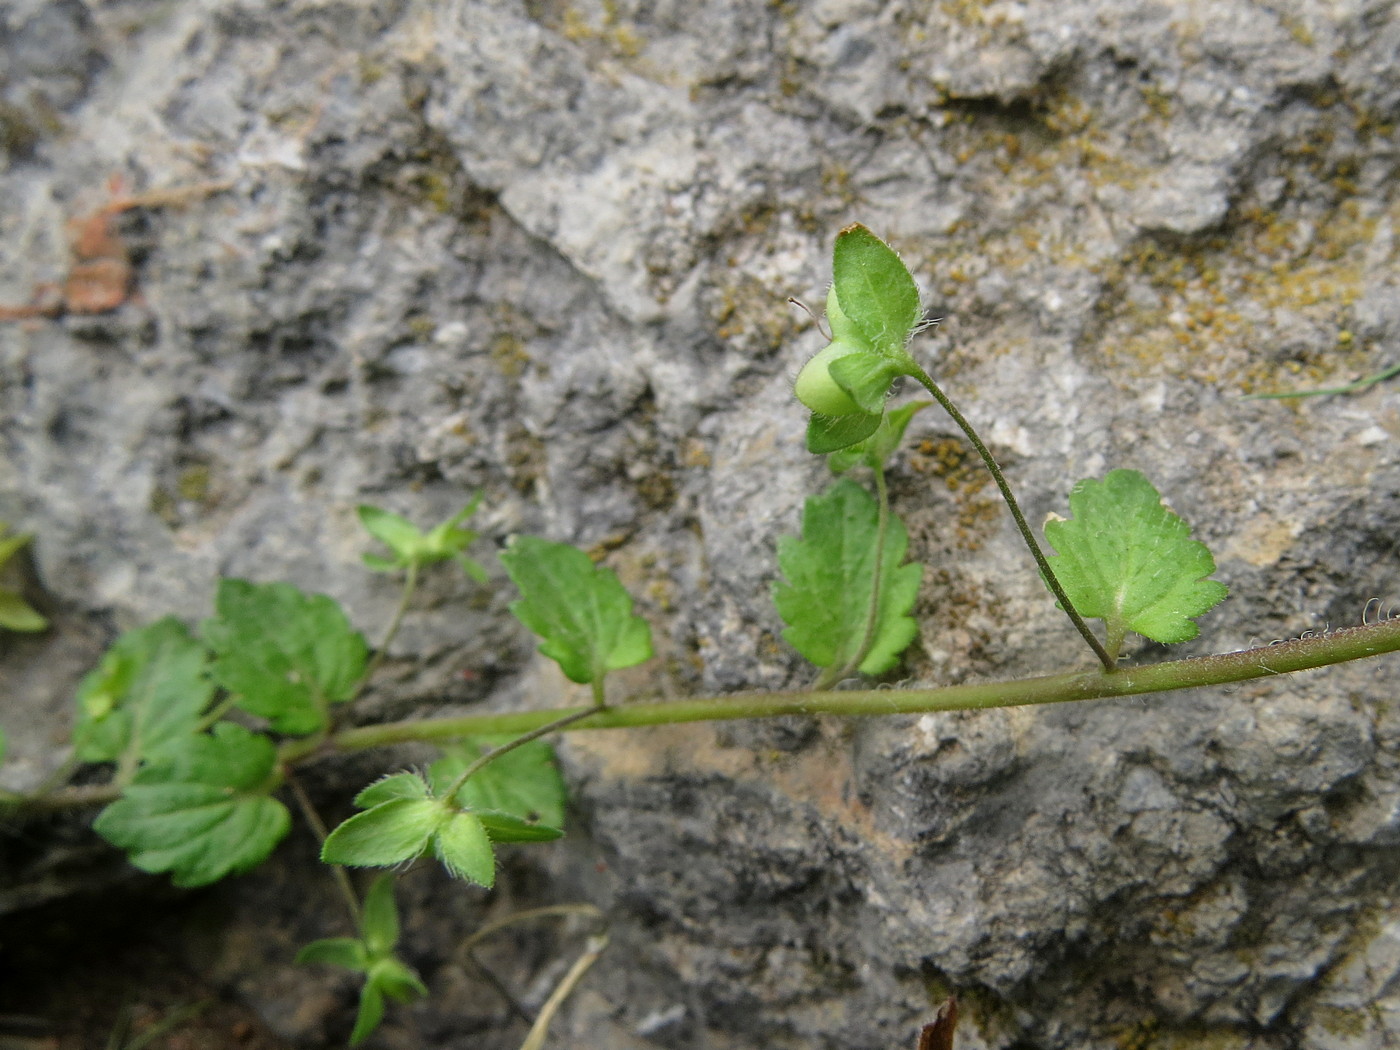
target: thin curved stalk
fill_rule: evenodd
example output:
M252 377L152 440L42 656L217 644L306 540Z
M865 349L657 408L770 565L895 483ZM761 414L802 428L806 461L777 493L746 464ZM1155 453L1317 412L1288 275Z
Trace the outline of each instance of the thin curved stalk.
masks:
M930 392L968 439L991 474L1014 519L1015 523L1037 566L1060 606L1100 661L1106 672L1114 672L1117 666L1115 658L1099 640L1070 600L1034 536L1004 475L991 453L967 420L927 373L915 366L911 375Z

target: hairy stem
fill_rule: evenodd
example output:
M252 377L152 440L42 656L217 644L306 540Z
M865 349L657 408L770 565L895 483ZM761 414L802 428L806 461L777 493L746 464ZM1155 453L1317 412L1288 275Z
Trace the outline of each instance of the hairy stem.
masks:
M300 810L319 841L323 846L330 832L299 781L288 769L285 774L285 781L290 787ZM363 935L361 907L359 899L343 866L335 864L328 864L341 896L348 909L353 929Z
M358 697L371 680L386 656L390 646L396 637L415 591L418 579L419 565L417 561L412 561L408 564L404 583L398 604L384 635L354 690L354 696Z
M1013 518L1043 577L1063 610L1102 664L1106 672L1115 672L1116 660L1098 639L1068 597L1031 530L1000 468L989 450L967 420L927 373L916 366L911 375L929 391L967 437L991 474Z
M1400 651L1400 622L1400 618L1246 650L1106 671L1075 672L1028 679L965 684L931 689L774 692L632 704L600 710L593 707L557 710L487 714L394 723L344 729L329 738L328 745L339 750L357 750L408 741L446 740L474 734L551 732L570 721L573 729L605 729L714 720L800 715L874 716L1043 704L1127 696L1241 682ZM283 760L295 759L296 741L284 743Z

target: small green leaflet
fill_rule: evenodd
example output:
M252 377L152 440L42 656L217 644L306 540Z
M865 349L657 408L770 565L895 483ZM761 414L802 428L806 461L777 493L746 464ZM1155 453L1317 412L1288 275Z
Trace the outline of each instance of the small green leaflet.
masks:
M879 510L875 498L853 481L843 479L805 503L801 538L789 536L779 539L778 558L785 579L774 583L773 600L787 627L782 636L813 664L838 670L850 666L872 675L888 671L917 634L917 625L909 614L917 597L923 567L904 563L908 537L899 517L889 514L883 550L879 542Z
M556 661L569 679L582 684L600 681L607 672L636 665L652 658L652 647L649 623L633 613L633 601L611 569L594 565L584 552L572 546L529 536L515 536L500 559L523 596L509 607L524 625L543 639L539 652Z
M495 863L490 839L481 818L434 796L427 782L416 774L402 773L380 780L360 793L355 802L366 810L348 819L332 831L322 847L323 862L358 867L388 867L409 861L431 850L454 875L489 888L494 883Z
M905 346L921 319L919 294L912 276L894 251L862 224L852 224L838 233L833 254L833 283L841 310L877 353L889 356L902 356Z
M325 595L308 595L285 583L256 584L236 579L221 580L216 601L216 616L203 624L203 636L215 653L214 679L237 698L238 707L267 719L275 731L293 735L310 734L326 726L328 704L351 699L366 665L366 645L361 635L353 630L337 602Z
M146 627L125 633L110 647L97 668L84 678L78 689L78 720L73 737L77 757L89 763L152 758L165 746L195 731L215 689L208 675L208 652L175 618L167 617Z
M262 861L285 835L291 822L285 806L268 796L280 781L275 772L276 751L271 741L233 723L221 722L208 734L191 734L170 745L154 762L140 768L120 799L103 810L93 826L104 838L128 852L132 865L149 872L170 872L176 886L192 887L215 882L230 873L247 870Z
M386 998L403 1003L428 995L427 989L416 973L392 952L399 939L399 923L393 895L393 876L386 874L376 879L366 897L362 911L362 938L333 938L314 941L302 948L295 962L336 966L365 975L356 1022L350 1040L352 1046L361 1042L371 1034L382 1020Z
M1216 569L1207 546L1191 538L1188 524L1164 505L1158 492L1140 472L1120 469L1109 472L1102 481L1087 479L1076 484L1069 497L1072 520L1047 520L1044 535L1058 553L1048 559L1069 597L1083 616L1104 619L1109 653L1116 656L1127 629L1166 645L1196 638L1199 629L1193 620L1219 603L1227 594L1226 586L1208 578Z
M36 632L45 630L48 626L48 620L30 605L18 591L5 587L0 587L0 628L18 632ZM8 534L9 524L0 520L0 570L20 551L33 541L33 534Z
M395 571L451 559L456 560L466 573L479 582L486 582L486 573L482 567L463 553L478 536L477 532L464 528L463 524L478 508L482 498L479 493L467 507L451 518L425 533L407 519L386 510L369 505L362 505L357 508L358 515L366 530L393 552L393 559L367 553L363 558L366 565L376 571Z

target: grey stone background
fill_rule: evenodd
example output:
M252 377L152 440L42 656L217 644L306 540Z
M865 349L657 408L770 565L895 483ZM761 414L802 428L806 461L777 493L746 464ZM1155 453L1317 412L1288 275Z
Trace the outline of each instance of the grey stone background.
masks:
M656 627L659 659L626 680L639 698L805 682L768 600L775 545L827 474L807 453L789 379L823 340L786 296L822 301L835 231L862 220L900 250L943 323L918 348L1000 457L1034 520L1064 507L1070 484L1120 465L1144 470L1213 548L1231 596L1183 651L1225 650L1360 620L1369 598L1400 601L1400 384L1306 402L1240 401L1245 392L1340 383L1398 360L1400 15L1386 0L652 3L537 0L0 0L0 302L16 305L69 268L66 222L102 206L113 174L137 191L226 180L228 188L179 206L131 210L116 223L137 257L137 295L117 311L0 327L0 517L38 532L31 583L55 630L2 644L0 718L12 738L3 783L31 785L61 761L73 683L117 631L169 613L197 621L220 574L285 580L338 597L372 637L393 609L393 583L362 571L354 504L367 500L433 522L485 491L478 525L492 541L525 529L606 552ZM949 991L963 999L960 1048L1368 1048L1400 1045L1400 714L1392 659L1225 690L1065 707L849 723L713 726L571 736L560 748L576 801L565 842L508 856L502 888L488 895L422 870L404 880L412 958L435 994L394 1012L374 1047L515 1047L525 1029L457 949L480 920L531 905L588 899L608 912L614 943L557 1022L554 1046L903 1049ZM924 411L891 483L925 572L921 635L896 678L932 683L1046 672L1087 661L949 422ZM350 982L289 964L297 944L344 930L306 838L293 838L267 869L203 896L191 964L250 1005L288 1046L336 1045L354 1013ZM564 702L563 688L503 610L511 593L444 573L431 577L361 718ZM578 946L540 926L498 942L492 964L527 1006L538 1006ZM358 759L313 772L332 816L355 786L405 755ZM8 891L10 908L75 891L53 862Z

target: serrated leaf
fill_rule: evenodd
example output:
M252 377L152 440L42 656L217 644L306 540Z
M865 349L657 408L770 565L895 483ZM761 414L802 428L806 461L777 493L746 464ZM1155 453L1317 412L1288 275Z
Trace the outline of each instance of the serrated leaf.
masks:
M558 837L564 821L567 798L565 785L555 763L553 749L545 740L536 740L509 751L484 766L457 792L454 802L479 814L491 832L494 824L503 834L491 836L499 841L542 841ZM444 791L487 749L510 741L510 736L468 738L447 751L445 756L430 766L430 777L438 792Z
M916 599L923 567L902 564L907 548L907 534L897 515L889 514L883 550L879 542L879 508L874 498L855 482L843 479L805 503L801 538L785 536L778 543L779 564L786 579L774 582L773 595L778 611L788 626L782 636L813 664L825 668L842 668L858 660L858 669L865 674L878 674L890 669L916 635L918 627L909 614Z
M1069 498L1072 519L1046 522L1044 535L1057 552L1048 559L1071 601L1083 616L1104 619L1109 653L1116 654L1127 629L1164 644L1186 641L1199 634L1194 620L1226 597L1225 585L1206 578L1216 570L1213 558L1204 544L1190 538L1190 526L1162 503L1159 493L1139 471L1114 469L1101 481L1086 479L1075 486Z
M581 685L600 680L609 671L629 667L652 658L650 627L646 621L633 613L633 601L611 569L593 564L584 552L572 546L529 536L516 536L500 559L523 597L510 605L511 612L527 627L543 639L539 652L556 661L569 679Z
M873 348L883 354L900 354L921 318L919 295L913 278L896 253L862 224L854 224L842 230L837 236L833 256L833 284L841 311L869 341Z
M394 799L424 799L432 796L428 785L417 773L402 772L386 776L368 786L357 795L354 801L355 805L362 809L368 809Z
M45 630L50 622L19 594L9 589L0 588L0 628L23 633L32 633Z
M366 895L361 914L361 926L365 947L370 957L377 957L391 952L397 943L400 935L398 915L394 897L394 876L385 874L375 879Z
M427 849L435 832L450 817L450 812L436 800L399 798L382 803L343 822L331 832L323 845L321 859L327 863L358 867L390 867L416 857Z
M481 821L474 813L456 813L438 832L434 840L435 853L452 875L488 888L494 884L495 860L490 839Z
M328 938L311 942L301 948L293 961L299 964L317 964L328 965L363 973L367 971L369 959L365 946L361 940L353 938Z
M110 647L97 668L84 678L77 691L78 719L72 738L77 756L85 762L117 761L126 756L152 758L170 743L195 731L215 689L209 677L208 652L179 621L168 617L147 626L124 634Z
M326 726L328 704L350 700L365 668L367 651L363 637L351 627L339 605L326 595L308 595L285 583L256 584L236 579L221 580L216 601L216 616L203 625L203 634L216 656L212 674L217 682L236 696L239 707L267 719L275 731L293 735L309 734Z
M267 794L278 783L275 774L276 751L270 740L233 723L221 722L209 734L192 734L171 744L157 760L139 770L121 798L104 809L93 825L100 835L127 852L134 866L150 872L170 872L176 886L198 886L213 882L231 873L249 869L265 858L286 833L291 823L287 809Z
M824 454L834 452L853 445L867 438L876 431L880 424L881 414L856 413L843 416L829 416L814 414L810 417L807 432L807 449L814 454Z

